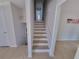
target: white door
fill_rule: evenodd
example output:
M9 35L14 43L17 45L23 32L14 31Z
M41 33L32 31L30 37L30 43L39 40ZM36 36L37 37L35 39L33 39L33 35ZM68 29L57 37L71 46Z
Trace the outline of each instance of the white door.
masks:
M6 20L5 12L4 11L4 7L1 7L0 5L0 46L8 46L8 34L7 29L7 25L5 20Z

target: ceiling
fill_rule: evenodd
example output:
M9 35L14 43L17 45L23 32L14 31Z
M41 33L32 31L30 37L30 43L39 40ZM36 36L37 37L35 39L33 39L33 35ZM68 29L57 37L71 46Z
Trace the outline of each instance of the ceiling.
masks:
M10 1L17 6L21 8L24 8L25 6L25 0L0 0L0 2L6 1Z
M25 0L11 0L14 4L21 8L24 8L25 6Z

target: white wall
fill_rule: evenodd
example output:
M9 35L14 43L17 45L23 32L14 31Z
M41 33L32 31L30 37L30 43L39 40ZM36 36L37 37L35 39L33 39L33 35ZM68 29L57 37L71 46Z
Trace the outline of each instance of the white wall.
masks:
M67 2L66 2L62 5L60 19L60 25L59 29L58 40L79 40L79 24L69 24L67 23L67 19L78 19L79 17L79 10L78 6L79 4L79 0L67 0Z
M27 35L28 47L28 57L32 57L32 48L33 36L33 27L34 15L34 6L33 2L35 1L32 0L27 0L25 1L26 13L26 23L27 31Z
M6 25L7 30L6 28L8 35L8 40L6 40L8 43L10 47L16 47L17 45L16 46L16 41L14 29L14 25L13 21L12 12L11 5L9 1L6 2L7 1L1 2L0 5L4 5L0 7L3 7L4 8L3 12L4 10L4 17ZM4 44L5 44L5 43L4 42Z
M51 56L54 56L55 43L55 39L53 39L52 35L53 37L53 29L55 17L56 4L56 0L50 0L48 2L47 0L47 5L46 9L47 7L46 12L46 22L48 35L49 49L50 47L49 52L50 57Z
M5 31L6 29L8 36L7 34L8 39L6 39L6 40L8 44L8 45L14 47L12 46L16 46L15 35L13 26L12 19L12 15L10 7L10 2L0 2L0 8L3 8L3 15L2 13L5 24L4 25L6 26ZM3 42L4 46L5 45L7 44ZM1 18L0 17L0 19L1 19ZM5 39L4 38L4 40L5 40Z
M25 43L26 38L25 40L26 34L25 29L26 31L25 27L26 28L24 24L21 23L21 19L22 20L20 17L22 16L22 10L23 9L19 8L13 4L11 2L12 14L13 18L14 28L16 38L16 42L18 46L23 44L24 43Z
M52 37L53 25L54 20L55 16L55 11L56 7L55 9L56 5L55 7L56 3L54 0L50 0L47 2L47 6L46 9L47 7L46 12L46 23L48 31L47 30L48 34L48 39L50 40L49 44L51 41Z
M0 2L10 1L16 5L21 8L25 8L25 0L0 0Z
M26 13L25 8L23 8L22 15L22 20L21 21L22 23L26 23L26 15L25 11Z

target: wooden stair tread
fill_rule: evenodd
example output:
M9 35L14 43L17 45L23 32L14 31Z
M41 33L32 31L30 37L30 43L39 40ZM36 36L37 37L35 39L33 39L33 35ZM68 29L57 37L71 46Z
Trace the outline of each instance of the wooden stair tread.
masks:
M34 32L34 34L46 34L46 32Z
M34 27L33 31L34 29L33 35L34 33L33 38L33 49L42 50L42 51L47 50L48 50L48 43L47 36L46 27L44 22L36 22L34 23Z
M44 31L38 31L34 30L34 32L39 32L37 33L42 32L46 32L46 30Z
M47 29L37 29L39 28L33 30L38 31L43 31Z
M34 28L45 28L46 27L41 27L37 26L37 27L34 26Z
M47 36L47 34L34 34L34 36Z
M47 40L34 40L33 43L48 43Z
M48 46L33 46L33 49L48 49Z
M41 27L45 28L45 26L34 26L34 28L39 28L37 27L41 28L43 28Z
M34 38L48 38L45 36L34 36Z

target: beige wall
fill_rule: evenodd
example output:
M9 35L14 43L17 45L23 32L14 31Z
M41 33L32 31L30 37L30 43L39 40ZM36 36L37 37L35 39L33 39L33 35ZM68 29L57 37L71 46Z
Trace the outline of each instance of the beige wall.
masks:
M62 6L61 11L60 24L58 38L60 40L79 40L79 24L68 24L67 21L68 18L74 19L78 19L79 17L79 7L78 9L79 4L79 0L67 0L67 2L65 2Z

